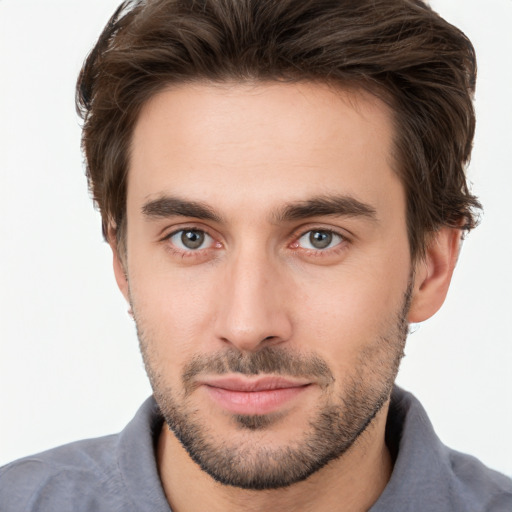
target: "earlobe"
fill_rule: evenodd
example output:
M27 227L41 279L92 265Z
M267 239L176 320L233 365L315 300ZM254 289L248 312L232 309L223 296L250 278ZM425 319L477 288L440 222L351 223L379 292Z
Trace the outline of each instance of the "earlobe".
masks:
M108 242L112 250L113 256L113 268L116 281L119 288L128 303L129 303L129 290L127 274L125 266L125 260L121 254L115 231L112 227L109 231Z
M433 316L442 305L446 297L459 253L461 238L461 231L456 228L443 227L435 234L427 245L425 257L418 261L415 268L415 275L412 300L408 316L409 323L419 323Z

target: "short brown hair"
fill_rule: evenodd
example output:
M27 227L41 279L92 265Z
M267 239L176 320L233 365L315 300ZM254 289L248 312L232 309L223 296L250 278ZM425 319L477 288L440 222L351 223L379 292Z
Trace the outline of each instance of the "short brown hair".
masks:
M444 20L420 0L128 0L121 5L110 20L83 66L77 85L77 108L84 121L82 144L86 159L88 181L93 198L101 213L104 236L113 227L120 242L124 237L127 177L132 133L142 106L154 95L170 84L198 81L314 81L368 89L389 103L394 113L395 130L394 151L397 172L406 190L408 234L412 258L423 255L428 235L444 225L469 230L476 225L480 204L468 189L465 172L470 156L475 126L473 99L476 75L476 62L473 46L462 32Z

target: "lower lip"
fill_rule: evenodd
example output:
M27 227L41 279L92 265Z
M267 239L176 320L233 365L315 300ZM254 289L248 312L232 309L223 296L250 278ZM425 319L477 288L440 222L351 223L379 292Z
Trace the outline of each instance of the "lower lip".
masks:
M254 415L262 415L271 413L276 411L301 394L305 392L309 385L296 387L257 391L238 391L205 385L204 387L212 399L224 409L235 414Z

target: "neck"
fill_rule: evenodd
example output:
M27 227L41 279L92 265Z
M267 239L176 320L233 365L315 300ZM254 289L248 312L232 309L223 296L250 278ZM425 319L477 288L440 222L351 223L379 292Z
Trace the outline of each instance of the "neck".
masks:
M227 511L232 512L242 511L247 512L293 510L297 512L350 511L367 511L376 501L384 489L391 475L392 467L392 460L384 440L386 419L389 403L379 413L365 431L347 452L321 469L304 481L279 489L260 491L246 490L220 484L216 482L196 464L192 460L165 423L159 439L157 453L159 471L165 493L173 512Z

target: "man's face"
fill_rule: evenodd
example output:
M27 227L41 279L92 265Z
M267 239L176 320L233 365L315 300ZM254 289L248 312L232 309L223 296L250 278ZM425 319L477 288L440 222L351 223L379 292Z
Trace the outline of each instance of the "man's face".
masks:
M404 189L393 170L391 114L382 102L367 94L333 89L317 84L271 84L253 85L182 85L158 94L144 107L135 129L128 180L126 276L125 292L132 306L146 366L157 401L168 423L194 460L218 481L246 488L278 487L299 481L349 449L371 421L381 421L403 351L412 277L406 226Z

